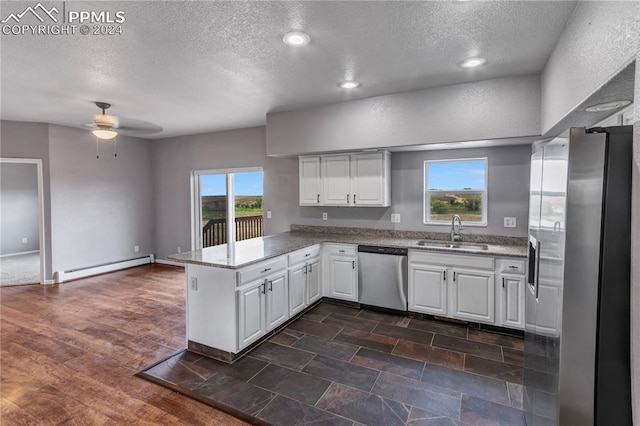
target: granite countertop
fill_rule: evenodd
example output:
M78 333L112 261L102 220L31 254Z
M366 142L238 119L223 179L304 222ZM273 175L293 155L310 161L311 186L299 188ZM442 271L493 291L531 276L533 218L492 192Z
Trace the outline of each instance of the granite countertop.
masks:
M394 233L387 235L383 233L331 232L332 228L322 232L310 232L306 229L240 241L233 244L226 244L183 253L171 254L168 259L176 261L225 268L236 269L271 258L292 252L296 250L324 242L404 248L416 250L490 256L501 256L527 258L526 245L522 244L513 244L513 239L506 244L487 242L488 250L454 249L418 246L417 242L426 238L410 238L416 235L405 235ZM478 237L468 243L477 244L481 242ZM444 242L441 238L433 241Z

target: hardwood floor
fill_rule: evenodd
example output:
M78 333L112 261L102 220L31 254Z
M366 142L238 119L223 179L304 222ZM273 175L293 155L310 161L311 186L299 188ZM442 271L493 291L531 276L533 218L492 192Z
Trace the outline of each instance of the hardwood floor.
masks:
M153 264L58 285L46 286L36 285L0 288L0 425L43 424L67 424L88 425L111 424L175 424L240 425L241 421L201 403L134 376L135 372L185 347L184 269Z

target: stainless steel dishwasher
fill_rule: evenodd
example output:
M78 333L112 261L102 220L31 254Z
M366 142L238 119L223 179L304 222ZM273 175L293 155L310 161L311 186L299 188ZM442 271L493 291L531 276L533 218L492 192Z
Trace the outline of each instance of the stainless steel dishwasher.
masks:
M360 245L358 249L358 285L359 303L366 306L390 309L400 311L407 311L407 291L408 287L407 274L407 249L367 246Z

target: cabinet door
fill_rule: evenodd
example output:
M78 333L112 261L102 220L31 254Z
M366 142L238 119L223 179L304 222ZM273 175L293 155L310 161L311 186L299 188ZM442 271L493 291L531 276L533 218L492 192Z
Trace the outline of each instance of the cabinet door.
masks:
M289 316L292 316L301 311L306 307L306 297L305 292L307 284L307 272L308 268L305 263L295 267L289 271Z
M501 292L501 325L508 327L516 328L520 329L524 328L524 298L525 284L523 276L513 275L502 275L499 283Z
M346 300L357 301L357 290L356 259L347 257L330 256L330 263L329 271L330 275L330 296L336 298Z
M308 262L307 271L307 290L308 304L310 304L321 298L320 262L319 258Z
M387 174L385 168L385 154L381 152L376 153L354 154L351 159L352 187L353 198L352 202L354 206L389 206L387 187Z
M239 316L238 345L239 349L244 347L253 342L262 336L266 330L264 326L264 295L265 283L261 281L237 291L238 295Z
M320 156L314 156L310 157L299 157L299 205L321 205L322 186L321 179Z
M287 320L289 318L288 287L287 273L283 272L282 274L271 277L267 279L266 301L267 307L266 311L267 317L267 330L270 330Z
M322 185L323 183L321 198L324 205L349 205L353 202L350 192L350 155L340 155L338 156L324 156L321 158L322 172Z
M443 316L447 314L447 287L446 276L447 270L443 267L423 265L411 265L409 269L409 281L408 296L409 310L411 311Z
M488 323L494 323L494 273L454 268L451 270L450 283L452 308L450 313L452 317Z

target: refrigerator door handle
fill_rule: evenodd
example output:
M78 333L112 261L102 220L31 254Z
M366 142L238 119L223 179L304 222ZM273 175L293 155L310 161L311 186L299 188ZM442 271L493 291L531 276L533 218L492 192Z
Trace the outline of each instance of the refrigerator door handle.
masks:
M542 242L538 241L536 251L536 270L535 275L534 294L536 299L538 299L539 290L540 270L540 259L541 247L541 243Z

